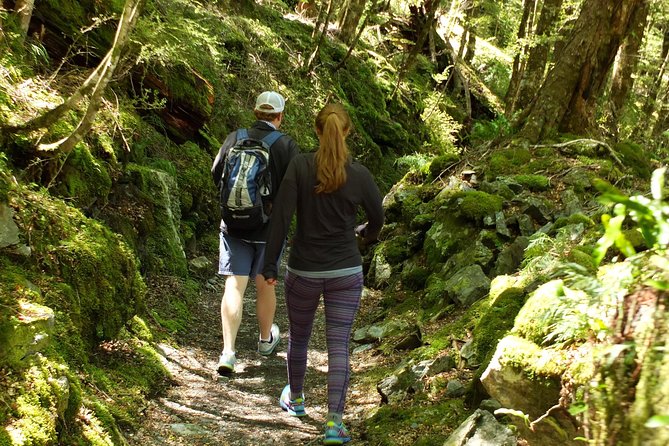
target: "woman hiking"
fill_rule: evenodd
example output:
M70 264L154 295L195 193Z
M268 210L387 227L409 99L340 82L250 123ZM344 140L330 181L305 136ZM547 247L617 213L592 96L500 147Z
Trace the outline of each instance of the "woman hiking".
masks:
M345 140L351 129L351 118L340 104L328 104L317 115L315 125L320 147L316 152L297 155L290 163L275 200L268 236L263 275L270 286L277 283L277 262L289 230L293 214L297 215L296 231L291 246L285 279L286 302L289 322L289 335L287 359L288 382L280 397L280 407L293 416L306 416L303 388L307 365L307 350L316 311L322 295L324 300L328 357L328 409L323 444L335 445L349 442L351 438L342 420L350 375L349 342L353 322L359 307L363 284L362 260L358 247L356 234L367 242L375 240L381 230L384 219L381 194L370 172L361 164L352 160ZM367 224L356 226L356 217L359 206L365 211Z

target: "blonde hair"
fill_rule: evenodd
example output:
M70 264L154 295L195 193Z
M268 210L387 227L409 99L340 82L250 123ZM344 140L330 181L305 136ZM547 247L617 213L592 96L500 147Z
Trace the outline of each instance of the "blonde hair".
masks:
M350 156L345 139L351 128L351 119L341 104L327 104L318 114L315 121L316 129L319 136L320 144L315 156L317 184L315 188L315 193L331 193L340 188L346 181L346 167L350 162Z

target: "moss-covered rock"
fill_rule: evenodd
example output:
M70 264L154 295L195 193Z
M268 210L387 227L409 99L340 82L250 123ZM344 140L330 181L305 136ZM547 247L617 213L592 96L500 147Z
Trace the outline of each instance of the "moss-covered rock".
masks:
M539 191L543 191L547 190L550 186L550 181L548 177L541 175L524 174L526 175L516 175L512 177L514 181L521 185L527 189L534 192Z
M624 141L613 146L614 151L620 154L622 163L633 172L636 177L644 179L650 179L652 169L649 157L650 152L642 147L640 145L630 141Z
M526 293L522 288L512 288L507 288L491 301L489 306L475 327L472 334L474 340L473 346L483 371L490 360L494 352L498 341L507 334L507 332L513 328L515 318L518 313L524 304Z
M184 277L187 273L187 265L184 247L180 232L181 211L176 179L167 172L142 166L131 164L127 170L127 175L132 184L136 186L138 193L135 197L138 201L143 201L149 211L145 216L149 217L149 225L144 233L139 234L144 248L142 260L145 271L153 273L169 273Z
M474 222L480 222L484 217L491 216L502 210L503 198L496 195L492 195L481 191L466 191L457 193L452 199L455 203L455 211L460 215Z
M490 157L487 169L485 173L485 178L489 181L493 181L499 176L504 175L515 174L519 172L526 172L527 165L532 160L532 155L529 149L522 147L514 147L504 150L498 150Z
M139 311L145 291L145 285L139 273L138 265L134 254L119 236L98 222L87 218L79 211L41 192L26 192L11 196L10 203L17 211L16 221L22 233L31 233L30 246L35 260L44 275L35 282L42 290L43 303L56 310L66 312L87 341L113 337L123 325ZM48 282L48 275L60 277L62 284Z
M88 146L79 143L72 151L67 158L60 175L61 179L55 188L55 193L65 198L72 199L75 205L85 209L91 207L94 203L103 207L112 186L112 180L109 166L92 155Z

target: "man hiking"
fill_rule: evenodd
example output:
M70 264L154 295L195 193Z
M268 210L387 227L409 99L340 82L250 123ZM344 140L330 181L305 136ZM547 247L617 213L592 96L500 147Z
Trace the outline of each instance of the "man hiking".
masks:
M219 274L225 276L225 286L221 303L223 347L217 366L218 373L224 376L234 372L236 358L235 341L242 320L243 298L249 279L254 279L256 287L256 309L259 328L258 353L269 356L276 348L280 339L279 327L273 323L276 309L276 297L274 287L267 284L260 274L264 262L265 242L272 202L291 159L299 153L298 145L291 137L278 131L284 117L285 100L281 94L267 90L257 97L254 112L257 121L248 129L240 129L228 135L215 159L211 170L214 181L220 191L222 216L220 227L219 264Z

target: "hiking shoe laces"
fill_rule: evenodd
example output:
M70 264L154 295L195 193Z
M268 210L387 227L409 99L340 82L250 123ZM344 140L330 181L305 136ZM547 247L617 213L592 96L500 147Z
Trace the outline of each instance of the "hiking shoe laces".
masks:
M273 353L278 345L280 340L280 333L278 325L272 324L270 332L270 341L258 340L258 352L262 355L267 356Z
M328 421L326 425L323 444L328 445L340 445L347 442L351 440L350 434L346 428L343 423L337 424L332 421Z
M286 385L282 392L279 400L280 406L283 410L287 411L289 415L299 417L305 416L306 412L304 406L304 396L302 393L301 397L291 400L290 397L290 385Z
M228 375L234 372L234 367L236 360L235 353L222 352L219 358L217 369L218 374L223 376Z

